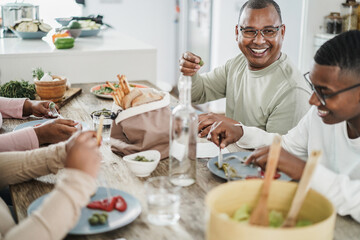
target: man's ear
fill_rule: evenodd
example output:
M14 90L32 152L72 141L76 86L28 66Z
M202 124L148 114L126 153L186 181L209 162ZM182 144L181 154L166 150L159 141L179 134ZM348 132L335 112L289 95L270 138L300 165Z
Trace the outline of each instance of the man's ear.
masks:
M286 30L286 27L284 23L281 29L281 33L283 40L284 38Z
M235 26L235 32L236 40L238 43L239 38L238 40L239 34L238 25Z

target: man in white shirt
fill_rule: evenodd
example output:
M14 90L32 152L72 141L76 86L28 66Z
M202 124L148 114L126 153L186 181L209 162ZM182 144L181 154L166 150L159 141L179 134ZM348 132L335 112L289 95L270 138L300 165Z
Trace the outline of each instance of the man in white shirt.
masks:
M282 136L282 151L279 158L278 169L296 180L300 180L307 159L312 150L320 150L324 153L322 159L314 175L311 187L329 198L335 206L339 215L351 215L356 221L360 222L360 31L349 31L341 34L330 40L320 47L314 58L315 62L310 72L304 75L305 79L314 91L309 101L313 106L296 127L290 130L288 134ZM236 142L239 146L247 148L255 148L270 144L274 135L253 127L246 127L240 123L236 125L223 122L210 133L209 137L215 144L219 145L219 134L223 139L220 145L223 149L228 144ZM253 162L265 169L269 147L263 147L256 150L249 158L247 163Z

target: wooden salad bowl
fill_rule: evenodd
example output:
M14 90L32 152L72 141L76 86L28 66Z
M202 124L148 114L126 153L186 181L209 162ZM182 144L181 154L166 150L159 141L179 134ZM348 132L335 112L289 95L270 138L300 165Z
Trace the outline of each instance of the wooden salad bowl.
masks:
M233 215L235 211L245 204L246 204L253 210L260 195L261 188L263 180L241 180L223 184L213 189L207 194L206 199L207 216L206 237L207 240L235 240L239 239L246 240L271 239L282 240L297 240L310 239L333 240L336 213L335 209L331 202L322 195L314 190L310 189L299 212L298 219L302 219L311 221L312 225L302 227L282 228L276 228L253 225L247 223L235 221L228 217ZM271 210L275 210L283 213L285 217L289 209L297 188L297 183L277 180L272 182L268 199L267 208Z

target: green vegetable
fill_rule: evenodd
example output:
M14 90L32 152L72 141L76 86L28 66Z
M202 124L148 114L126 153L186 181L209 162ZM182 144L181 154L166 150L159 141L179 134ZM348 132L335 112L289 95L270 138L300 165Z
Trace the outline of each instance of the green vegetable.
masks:
M101 85L100 89L94 91L94 93L99 94L109 94L113 92L113 89L109 87L105 86L106 87L102 86ZM118 84L114 84L114 87L117 88L120 86Z
M29 84L29 82L22 80L20 81L11 81L6 83L1 86L0 87L0 96L4 97L13 98L28 98L32 100L36 99L35 98L35 92L36 94L35 85L33 84Z
M231 219L238 222L242 222L247 223L250 218L251 213L251 209L249 208L247 204L243 204L241 207L236 210ZM275 210L271 210L269 214L269 227L280 228L284 221L283 213ZM296 224L296 227L301 227L308 226L313 224L311 221L307 220L298 220Z
M134 160L136 161L143 162L152 162L155 160L149 160L143 156L138 156L140 155L136 156Z
M308 226L313 224L311 221L307 220L298 220L296 224L296 227L301 227Z
M68 24L68 27L71 29L81 29L81 25L78 21L74 20L72 21Z
M106 224L108 217L109 216L105 213L94 213L88 220L89 224L94 226L95 225L102 225Z
M38 67L38 68L33 69L32 74L33 78L35 78L39 80L44 76L44 70L43 72L42 68ZM51 75L50 71L48 74Z
M240 208L236 210L232 218L234 220L240 222L248 221L250 217L250 212L251 210L247 204L243 204Z
M66 49L74 47L74 38L70 37L58 37L57 39L56 37L54 44L57 49Z
M204 61L201 59L199 63L200 66L203 66L204 65Z
M110 117L111 115L111 111L105 108L104 108L101 110L95 111L90 114L93 116L100 117L102 115L105 117Z
M272 227L277 228L281 226L284 220L283 214L281 212L273 210L271 210L271 212L269 214L269 226Z

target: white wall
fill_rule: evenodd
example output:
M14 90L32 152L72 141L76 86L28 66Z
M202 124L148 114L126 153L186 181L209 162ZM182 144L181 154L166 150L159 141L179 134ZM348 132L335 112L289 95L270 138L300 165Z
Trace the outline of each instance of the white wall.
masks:
M91 0L87 0L83 15L96 14L104 15L103 22L110 24L117 30L125 34L133 37L154 46L158 49L157 56L157 81L167 82L173 85L176 83L175 74L175 67L174 60L176 59L175 52L175 0ZM119 66L119 72L121 72L121 66Z

